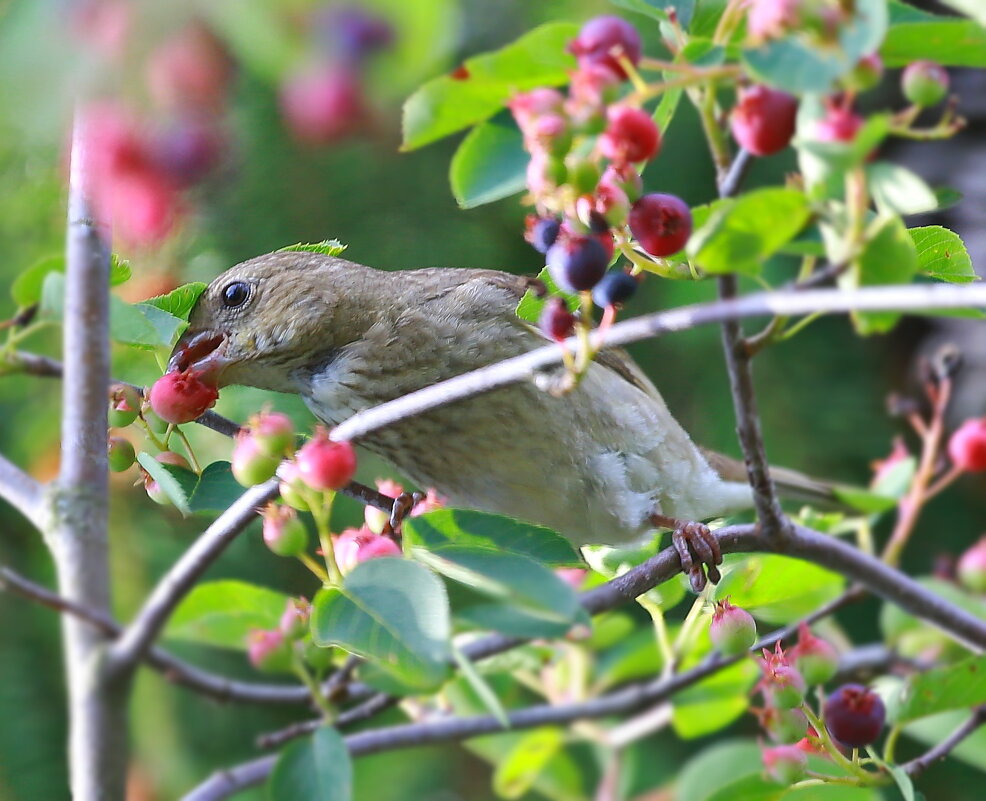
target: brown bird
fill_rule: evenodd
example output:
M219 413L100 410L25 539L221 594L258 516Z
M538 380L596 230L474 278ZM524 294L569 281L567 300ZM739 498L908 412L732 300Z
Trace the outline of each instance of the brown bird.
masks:
M656 388L624 352L611 350L603 352L575 389L559 398L528 383L516 384L424 413L367 436L358 443L383 457L420 487L435 487L453 506L482 509L549 526L578 544L618 544L639 540L657 527L670 527L683 564L698 590L705 584L702 562L716 581L721 558L715 539L697 522L749 507L752 499L741 464L700 450L671 415ZM215 279L201 296L190 317L190 326L175 348L168 370L200 369L216 374L220 386L238 384L300 395L315 415L331 426L358 412L421 388L545 345L545 336L515 315L516 304L532 280L492 270L438 269L386 272L316 253L289 251L271 253L239 264ZM802 497L832 497L828 487L794 473L781 475L779 483Z

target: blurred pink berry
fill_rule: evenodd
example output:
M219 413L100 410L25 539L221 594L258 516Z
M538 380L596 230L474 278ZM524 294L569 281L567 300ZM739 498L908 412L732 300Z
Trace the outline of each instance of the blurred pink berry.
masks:
M269 456L279 458L290 455L293 450L295 438L293 423L288 416L279 412L263 411L251 417L248 423L250 433L260 449Z
M335 442L330 440L325 429L319 425L312 438L299 449L295 460L299 477L311 488L320 491L337 490L349 483L355 473L356 465L356 456L352 445L347 442Z
M888 456L881 460L876 460L870 464L874 472L870 484L872 486L878 486L882 481L886 479L900 462L910 457L910 454L906 446L902 437L898 436L894 438L891 451Z
M863 118L851 109L836 105L828 108L825 116L813 124L813 138L819 142L830 142L847 143L853 141L857 133L864 123Z
M959 469L970 472L976 472L986 470L986 417L965 421L950 437L948 445L948 453L954 465Z
M279 630L285 638L291 640L298 639L307 634L312 610L312 604L304 597L289 598L279 623Z
M714 646L725 656L733 656L746 652L756 641L756 624L752 616L745 610L731 604L727 597L716 603L709 629L710 638Z
M981 593L986 593L986 535L962 554L957 565L957 575L962 584L971 590Z
M765 772L768 779L781 785L788 786L800 781L805 776L807 769L807 754L795 745L780 745L763 749L762 754Z
M507 103L520 129L526 136L531 131L533 123L542 116L548 114L556 114L561 111L564 99L561 93L554 89L546 88L538 88L530 91L513 95Z
M794 134L798 101L792 95L761 85L740 90L737 103L731 112L730 121L732 133L737 142L749 152L760 157L773 154L787 147Z
M307 549L309 537L307 530L302 522L298 519L296 511L292 508L281 504L271 503L262 511L263 521L263 539L268 548L278 556L289 557L298 557Z
M356 529L350 528L343 531L335 537L333 546L336 562L342 572L347 574L360 563L376 558L387 556L401 557L402 553L400 548L392 539L374 533L367 528Z
M279 489L281 499L290 506L299 511L309 511L309 506L304 497L305 485L298 472L295 462L281 462L276 471L276 474L280 480Z
M839 662L839 654L833 645L827 641L814 635L806 623L802 622L799 628L799 637L797 645L789 651L789 655L793 664L809 686L821 685L829 681L837 673Z
M780 709L790 709L796 707L803 701L807 686L805 680L797 669L792 666L788 657L778 642L773 653L763 649L763 658L760 663L763 674L758 686L770 704Z
M194 21L180 30L151 53L147 67L147 82L152 96L161 106L171 109L187 109L199 112L217 112L224 105L234 72L234 65L224 45L207 25Z
M328 144L352 133L359 127L367 113L362 85L358 74L350 68L333 65L322 65L292 75L281 85L280 96L281 109L288 128L298 141L310 145L321 145Z
M661 142L660 133L651 115L641 109L624 106L612 106L607 113L608 122L605 132L598 139L599 152L605 157L616 163L637 162L650 160L658 154Z
M585 581L588 571L583 568L556 568L554 571L555 575L557 576L574 589L580 590Z
M285 638L280 630L264 630L256 629L249 633L247 639L247 653L250 663L259 670L266 672L276 670L284 654Z
M627 74L620 62L620 56L635 66L639 63L641 52L641 38L634 26L620 17L605 15L590 20L583 26L578 35L569 45L569 51L578 59L580 66L585 64L604 65L621 78L626 78Z
M782 36L789 31L797 28L800 22L800 10L801 0L749 0L747 7L747 31L756 39L761 39Z

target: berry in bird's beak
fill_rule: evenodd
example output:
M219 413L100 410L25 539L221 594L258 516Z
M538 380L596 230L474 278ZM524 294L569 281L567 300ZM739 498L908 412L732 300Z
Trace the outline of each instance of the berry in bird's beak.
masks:
M188 331L181 338L173 350L166 372L171 373L192 370L201 377L216 378L229 362L225 354L226 335L212 330L195 332Z

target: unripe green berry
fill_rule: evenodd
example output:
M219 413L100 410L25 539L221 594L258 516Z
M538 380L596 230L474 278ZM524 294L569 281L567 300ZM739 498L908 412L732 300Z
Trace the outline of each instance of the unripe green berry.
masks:
M247 487L262 483L274 476L279 463L279 458L270 456L264 452L254 435L249 431L242 431L236 435L231 461L231 468L234 478L242 485Z
M592 194L595 190L600 178L600 170L596 164L585 158L574 157L568 160L568 181L578 195Z
M919 107L925 108L936 105L946 98L949 87L949 77L947 71L938 63L927 60L920 60L912 63L906 67L901 76L901 83L903 92L908 101Z
M118 384L111 387L109 407L107 414L108 426L112 428L120 428L128 426L136 420L141 406L141 397L135 388L122 384Z
M763 749L762 754L766 775L769 780L785 786L789 786L803 779L807 770L807 754L795 745L782 745Z
M290 455L294 449L295 438L293 424L288 416L278 412L264 411L250 418L249 425L249 430L260 450L268 456L279 459Z
M271 504L263 511L263 538L265 543L271 551L277 555L285 557L294 557L299 556L307 549L309 537L307 530L293 509L279 504Z
M958 562L957 567L958 578L964 586L975 592L986 593L986 535L975 544L963 553Z
M809 686L821 685L829 681L837 672L839 663L839 654L831 643L812 634L807 625L802 623L799 632L799 642L790 652L794 665Z
M136 459L136 454L133 446L130 441L122 437L110 437L108 441L108 448L107 452L109 469L114 472L123 472L130 468L134 463Z
M750 614L744 610L729 603L728 598L717 602L709 629L710 638L716 649L725 656L734 656L745 652L756 642L756 623Z
M159 435L164 433L167 429L169 424L156 414L151 407L148 401L144 400L141 405L140 410L140 415L152 432Z

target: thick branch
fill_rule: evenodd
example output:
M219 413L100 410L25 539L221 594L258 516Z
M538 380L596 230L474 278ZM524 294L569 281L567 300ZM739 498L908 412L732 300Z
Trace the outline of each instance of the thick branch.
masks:
M973 710L973 714L947 737L920 756L901 765L904 771L913 778L919 775L929 768L932 764L945 758L963 741L986 723L986 706L979 706Z
M278 479L272 479L245 491L223 514L218 517L160 580L134 619L111 649L108 662L112 671L124 671L132 669L143 656L158 635L173 611L205 571L225 549L256 517L257 509L278 496Z
M42 529L42 510L43 486L0 454L0 497L7 501L38 529Z
M704 325L721 323L726 320L778 315L789 316L817 313L847 313L851 311L899 311L986 306L986 285L915 284L907 286L867 287L852 291L834 289L794 290L748 294L740 298L687 306L630 319L611 326L602 337L594 333L595 343L614 347ZM538 349L430 386L356 414L335 428L332 435L336 440L357 440L371 433L432 409L504 386L531 379L537 372L562 362L562 349L555 344ZM571 351L577 344L574 339L566 344Z

